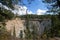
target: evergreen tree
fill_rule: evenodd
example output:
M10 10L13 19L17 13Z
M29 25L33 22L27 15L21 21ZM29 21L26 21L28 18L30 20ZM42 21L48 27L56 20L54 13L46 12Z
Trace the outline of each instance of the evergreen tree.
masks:
M60 0L45 0L43 1L51 6L48 6L49 11L47 12L53 12L53 15L51 17L51 22L52 20L51 24L52 22L51 29L47 31L49 33L46 35L49 35L49 37L56 37L54 36L60 37L60 20L59 22L60 18L59 19L60 15L59 17L60 13ZM57 12L57 16L56 14Z

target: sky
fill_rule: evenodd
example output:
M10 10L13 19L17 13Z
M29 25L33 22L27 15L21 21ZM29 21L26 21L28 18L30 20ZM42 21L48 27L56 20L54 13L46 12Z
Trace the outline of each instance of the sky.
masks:
M23 7L20 5L19 5L21 2L19 0L18 5L15 6L15 8L18 7L17 10L18 8L18 14L23 15L27 14L26 13L26 9L29 15L30 14L35 14L40 15L44 15L48 9L47 10L46 4L41 1L43 0L35 0L30 3L32 4L28 4L27 0L23 0L23 3L26 5L23 5ZM22 8L23 10L24 11L21 10ZM15 11L14 11L15 13L17 12Z
M30 3L32 4L26 5L27 9L33 12L34 13L36 13L36 11L43 11L44 13L44 9L46 12L47 8L45 4L45 3L42 2L42 0L36 0L32 2ZM26 4L29 3L25 0L24 1L24 3Z
M13 6L15 7L15 10L13 10L9 8L6 5L4 5L1 2L0 5L2 7L3 6L5 9L10 10L14 13L16 14L17 13L21 15L25 15L26 14L26 10L27 10L28 14L37 14L37 15L42 15L45 14L48 9L47 9L46 4L42 2L42 0L34 0L33 2L31 2L31 4L28 4L27 0L23 0L24 4L26 4L26 5L24 5L23 7L21 5L19 5L20 2L18 2L18 5ZM21 9L23 9L22 11ZM27 4L28 4L28 5ZM18 10L17 10L18 9ZM28 9L28 10L27 9Z

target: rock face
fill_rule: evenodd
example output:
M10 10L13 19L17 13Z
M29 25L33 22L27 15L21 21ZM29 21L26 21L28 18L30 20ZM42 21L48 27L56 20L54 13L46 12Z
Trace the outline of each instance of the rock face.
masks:
M29 26L31 31L33 31L32 27L33 27L34 24L34 28L37 34L41 35L44 31L45 29L48 30L49 30L49 29L51 26L51 20L49 19L44 19L41 21L40 19L39 21L37 20L34 21L34 20L29 21Z
M9 19L7 23L6 21L6 27L7 31L11 32L11 35L14 35L13 31L14 32L15 32L16 37L19 37L19 33L20 35L22 31L23 35L24 38L25 35L24 30L26 29L26 25L24 24L26 24L25 20L21 20L20 18L15 18L17 19L10 20ZM37 20L33 21L35 20L31 20L30 19L29 24L30 31L33 31L33 26L34 24L34 28L36 29L34 29L36 33L38 33L40 35L43 33L45 28L48 30L50 28L51 24L51 20L49 19L44 19L41 21L40 19L39 21Z
M22 20L20 18L17 18L12 20L8 20L8 22L6 22L6 29L7 29L7 31L11 32L11 35L13 35L14 36L13 32L14 32L14 28L15 28L15 35L16 35L16 37L19 37L20 31L22 31L23 32L23 35L24 35L24 27L26 27L24 26L24 23L26 21ZM24 36L23 37L24 37Z

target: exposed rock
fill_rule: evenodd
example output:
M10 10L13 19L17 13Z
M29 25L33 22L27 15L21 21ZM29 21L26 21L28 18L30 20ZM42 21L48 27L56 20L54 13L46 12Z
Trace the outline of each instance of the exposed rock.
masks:
M15 18L17 19L10 20L9 19L7 23L6 21L6 27L7 31L11 32L11 36L12 34L13 36L14 26L15 28L16 37L19 37L20 32L22 29L24 35L24 28L25 28L24 24L25 20L21 20L20 18Z
M6 27L7 31L11 32L11 35L13 35L14 27L15 27L16 38L17 36L18 38L21 30L23 33L23 38L25 35L24 30L26 29L26 25L24 24L26 24L25 19L21 20L20 18L15 18L17 19L9 20L6 22ZM51 24L51 20L49 19L43 19L42 21L38 19L36 20L31 19L33 20L29 20L29 25L30 31L34 31L33 30L32 28L34 24L34 28L37 30L35 30L37 34L38 33L40 36L44 31L46 26L47 30L50 28ZM41 22L40 23L40 21L41 21Z

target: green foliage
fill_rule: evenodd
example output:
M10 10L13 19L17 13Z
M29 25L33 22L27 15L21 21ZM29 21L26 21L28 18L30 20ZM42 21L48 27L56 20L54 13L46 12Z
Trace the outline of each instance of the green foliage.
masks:
M7 19L12 19L14 17L14 14L12 12L4 9L3 11L2 10L0 11L0 21L3 21ZM3 11L5 11L3 12Z
M11 34L8 32L6 30L5 26L0 26L0 40L13 40L10 38L12 38Z
M10 10L5 9L2 7L0 7L0 20L1 22L7 19L11 19L15 16L14 15ZM12 9L14 9L13 4L12 6L13 2L12 1L14 0L0 0L0 4L1 2L2 4L7 6L8 7Z
M60 0L44 0L45 3L50 4L50 6L48 6L49 11L47 12L53 12L53 15L51 16L52 24L51 29L46 32L46 35L50 37L54 37L55 36L60 37ZM58 15L55 15L56 14Z
M56 15L55 18L53 17L54 18L53 21L53 26L52 24L53 28L52 26L51 31L55 31L52 33L56 35L53 36L60 36L59 33L60 35L59 30L60 32L60 22L58 17Z
M43 2L47 4L47 8L50 9L46 12L53 12L53 14L58 14L60 11L60 0L44 0ZM49 6L48 7L48 5L49 5Z
M0 17L0 22L4 22L2 21L5 20L5 19L1 14Z
M0 0L0 4L1 2L4 6L5 5L10 8L14 9L13 4L16 0Z
M51 15L36 15L30 14L32 15L26 15L18 16L22 19L26 19L26 16L28 16L28 19L42 19L47 18L51 18Z
M52 15L51 17L52 23L51 28L49 30L45 30L45 35L46 33L47 37L60 37L60 19L59 21L58 15Z

